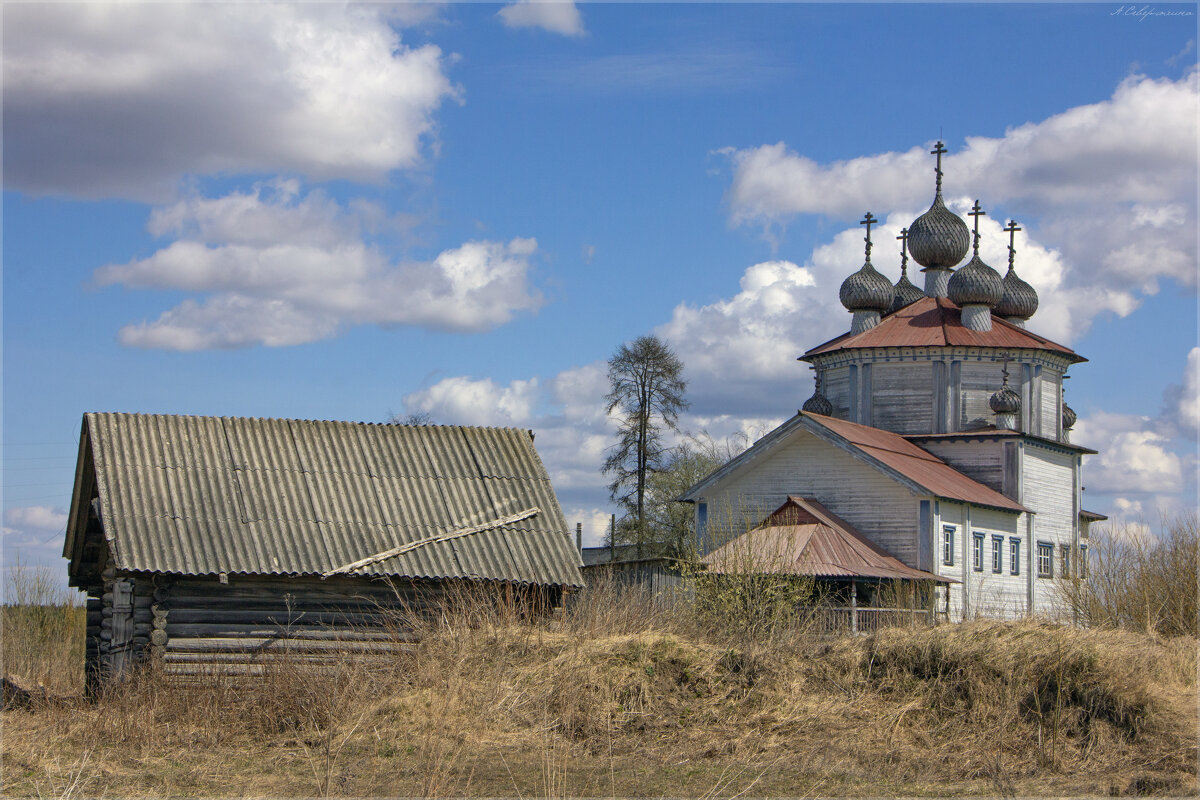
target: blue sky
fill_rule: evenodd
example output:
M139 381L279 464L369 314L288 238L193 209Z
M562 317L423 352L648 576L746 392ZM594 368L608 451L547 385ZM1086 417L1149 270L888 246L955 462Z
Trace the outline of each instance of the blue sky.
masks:
M4 558L58 566L82 413L92 410L384 421L390 413L429 412L438 422L532 427L567 514L595 542L610 509L599 468L613 429L603 412L604 360L624 341L649 332L665 337L685 360L692 408L682 421L691 432L760 434L795 411L812 389L798 354L849 327L836 287L862 263L859 218L868 210L884 220L872 260L894 279L900 259L889 238L927 207L933 194L931 142L946 139L946 197L961 213L976 196L988 211L982 255L996 268L1007 261L999 224L1019 220L1017 271L1038 289L1043 304L1029 326L1091 359L1073 369L1067 399L1081 416L1072 439L1103 451L1085 464L1086 506L1154 529L1160 513L1196 507L1197 345L1196 5L1060 5L578 4L517 4L4 6L3 392Z

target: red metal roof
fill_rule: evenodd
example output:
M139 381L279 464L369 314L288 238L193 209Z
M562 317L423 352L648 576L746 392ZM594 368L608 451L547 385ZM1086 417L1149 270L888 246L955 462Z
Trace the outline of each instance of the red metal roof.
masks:
M1087 360L1064 346L993 316L991 331L975 331L962 326L959 307L945 298L926 297L886 317L875 327L856 335L847 333L808 350L800 360L808 360L813 356L845 349L897 347L930 347L965 346L1016 349L1033 349L1055 352L1067 356L1075 363Z
M909 567L869 540L852 526L813 499L789 496L787 500L759 526L705 555L701 560L711 572L721 574L792 574L819 577L860 577L890 579L928 580L949 583L953 580Z
M848 443L939 497L1018 512L1029 511L1025 507L996 491L956 470L945 462L899 435L888 431L826 416L803 412L803 416L836 435Z

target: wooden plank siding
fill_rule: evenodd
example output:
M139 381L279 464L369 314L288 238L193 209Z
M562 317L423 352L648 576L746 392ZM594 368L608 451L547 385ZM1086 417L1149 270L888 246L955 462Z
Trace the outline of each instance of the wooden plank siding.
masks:
M1006 462L1003 441L953 440L942 440L930 439L919 441L921 447L944 461L957 470L993 489L1015 499L1015 494L1006 491L1005 476Z
M1002 386L1002 364L991 362L965 362L960 365L959 380L957 430L968 430L994 424L994 416L989 405L990 396Z
M961 582L950 588L950 620L960 621L981 616L1011 618L1022 615L1027 609L1027 571L1023 561L1027 546L1022 536L1024 514L1014 514L964 503L941 501L938 505L938 522L936 534L938 573ZM1018 574L1013 575L1010 568L1010 549L1012 538L1021 539L1021 564ZM948 527L952 528L954 546L953 563L945 564L943 544L943 530ZM1000 572L993 571L991 542L996 535L1001 537ZM982 536L981 570L975 569L974 548L977 533Z
M1061 575L1061 545L1068 545L1075 552L1078 518L1075 479L1077 455L1028 442L1024 446L1024 473L1022 503L1036 513L1033 523L1033 533L1030 545L1030 572L1033 576L1033 598L1036 609L1054 614L1058 604L1053 579L1037 577L1036 550L1038 541L1047 542L1053 545L1054 576Z
M901 434L927 433L933 430L935 405L932 363L873 363L871 372L872 418L870 425Z
M806 431L796 430L789 438L724 480L710 487L698 500L707 504L707 541L701 542L702 552L706 552L757 525L792 495L816 499L855 527L874 542L908 565L917 567L918 555L919 499L905 486L832 444L822 441Z
M1045 367L1040 372L1040 382L1039 423L1038 434L1046 438L1054 440L1060 440L1061 414L1061 390L1062 378L1061 373L1049 368Z
M850 407L849 367L844 366L824 370L822 380L822 391L833 406L833 416L842 419L848 419Z

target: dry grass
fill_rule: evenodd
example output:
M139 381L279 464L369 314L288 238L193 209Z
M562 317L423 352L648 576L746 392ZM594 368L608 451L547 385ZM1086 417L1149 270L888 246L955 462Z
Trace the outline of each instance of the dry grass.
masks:
M878 635L835 639L777 635L758 647L711 629L682 610L658 610L644 598L603 589L547 619L529 621L518 609L478 597L460 597L438 619L417 621L424 636L416 649L383 662L345 661L337 671L316 671L296 661L273 662L265 678L249 683L215 678L188 688L148 671L111 689L93 704L72 698L4 712L6 796L177 795L660 796L972 794L1033 795L1134 793L1183 794L1196 791L1196 641L1109 630L1082 630L1030 621L882 631Z

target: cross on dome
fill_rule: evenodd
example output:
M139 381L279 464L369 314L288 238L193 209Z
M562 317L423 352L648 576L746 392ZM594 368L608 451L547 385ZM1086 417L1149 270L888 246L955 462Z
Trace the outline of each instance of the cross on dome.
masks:
M943 143L940 139L936 144L934 150L930 151L931 154L935 154L937 159L935 168L936 178L936 190L939 195L941 193L943 172L941 168L941 155L948 152Z
M1016 225L1015 220L1010 220L1004 230L1010 233L1009 252L1009 271L1014 270L1015 242L1015 232L1024 230Z
M870 231L871 225L879 221L875 218L874 218L871 212L867 212L863 220L858 224L867 226L866 231L865 244L866 242L866 259L869 263L872 245L870 235Z
M967 213L974 218L973 245L973 251L974 255L978 255L980 235L979 230L979 217L987 215L982 209L977 198L971 210Z

